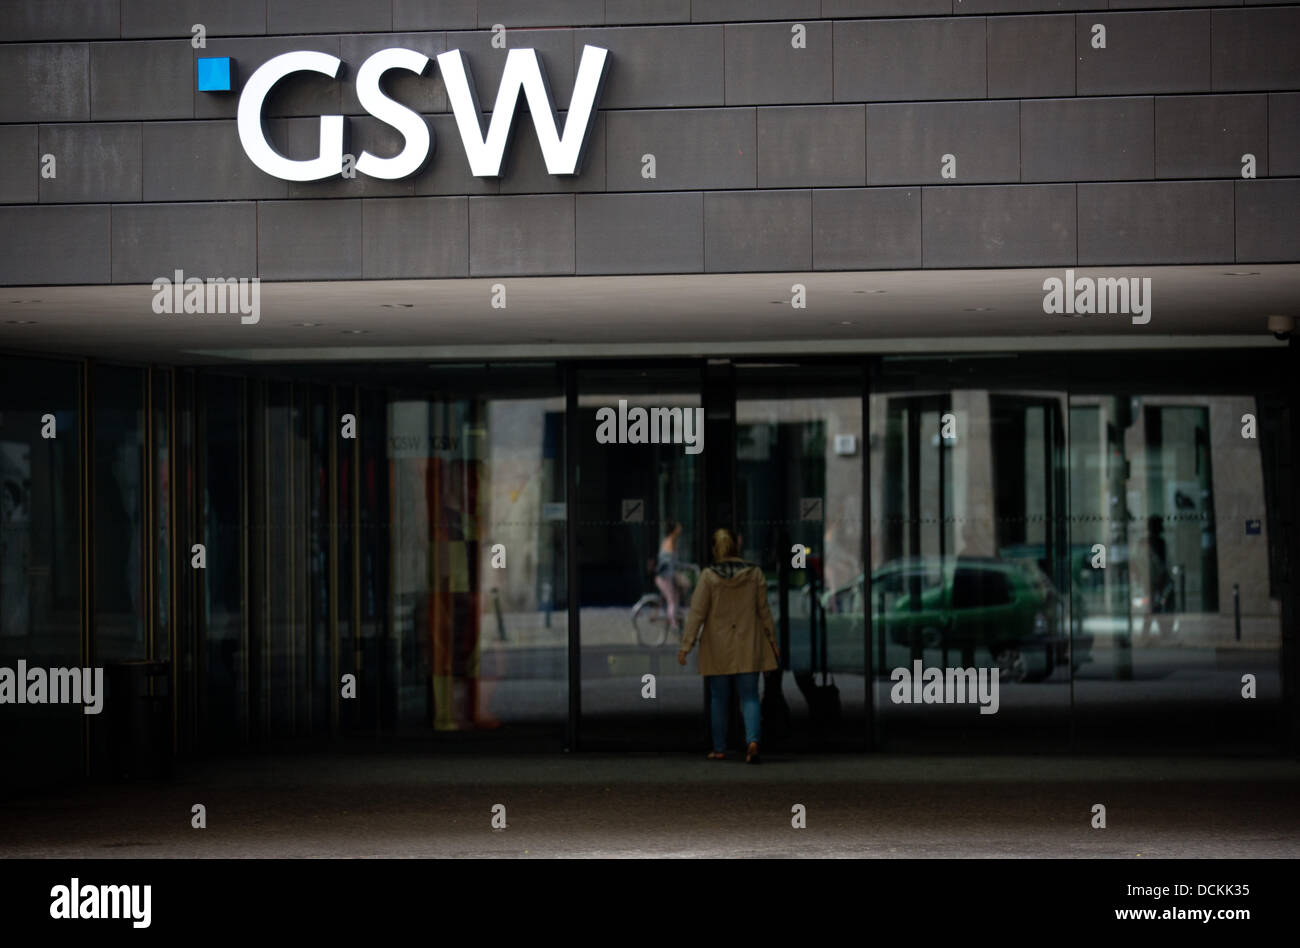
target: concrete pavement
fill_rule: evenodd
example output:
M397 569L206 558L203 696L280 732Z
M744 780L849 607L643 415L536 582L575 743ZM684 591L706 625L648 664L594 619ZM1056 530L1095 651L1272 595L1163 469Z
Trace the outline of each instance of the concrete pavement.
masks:
M437 753L427 744L407 744L233 758L182 767L170 782L86 786L0 802L0 855L34 857L521 857L642 856L1215 858L1300 856L1300 763L1276 759L1075 758L1035 756L948 757L861 755L774 756L756 768L733 761L709 763L700 755L490 755ZM1091 829L1092 805L1107 806L1107 829ZM206 806L208 829L191 829L192 805ZM807 829L791 828L791 807L806 807ZM505 805L507 829L492 830L492 808Z

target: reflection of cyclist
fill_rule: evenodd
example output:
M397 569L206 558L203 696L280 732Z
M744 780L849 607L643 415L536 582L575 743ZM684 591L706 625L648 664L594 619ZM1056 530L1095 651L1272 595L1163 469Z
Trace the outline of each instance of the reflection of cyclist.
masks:
M678 597L677 578L679 563L677 556L677 544L682 531L682 525L674 520L670 519L665 522L665 535L660 545L655 572L655 582L666 603L669 624L676 627L678 623L676 617Z

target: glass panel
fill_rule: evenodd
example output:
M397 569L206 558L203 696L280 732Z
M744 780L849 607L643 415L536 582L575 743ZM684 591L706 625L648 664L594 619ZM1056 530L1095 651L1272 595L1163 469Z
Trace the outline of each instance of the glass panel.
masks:
M1069 612L1070 562L1065 546L1067 404L1063 393L995 388L998 371L971 372L960 386L950 385L932 367L889 362L871 398L872 598L877 720L881 743L890 750L914 743L930 747L967 747L972 742L1066 742L1069 736L1070 672Z
M409 730L535 732L558 738L568 717L567 616L565 609L564 400L561 376L552 366L508 367L480 366L434 366L425 391L404 391L389 402L386 446L389 538L386 557L389 585L375 585L391 602L392 627L382 662L396 727Z
M30 667L65 668L82 667L81 561L80 368L76 363L0 357L0 665L14 670L21 659ZM0 787L17 789L45 784L52 778L79 777L83 768L82 730L87 719L79 705L6 705L0 715L0 744L9 760L0 771Z
M171 659L171 615L172 607L171 570L172 556L171 537L173 530L171 519L172 504L171 491L171 395L172 373L156 369L152 374L152 456L153 556L154 659L165 660Z
M361 726L372 730L381 726L391 726L394 712L393 701L396 691L388 666L387 643L389 552L389 487L385 448L387 409L384 393L364 389L360 395L358 438L360 451L358 510L359 516L357 565L359 634L361 661L357 702Z
M247 732L247 659L244 630L243 459L244 430L243 383L237 379L210 375L199 380L203 430L200 442L201 457L203 541L206 548L206 566L202 573L203 688L200 713L205 745L243 742Z
M1075 652L1087 656L1076 675L1075 696L1080 739L1109 743L1138 740L1147 745L1185 746L1258 753L1275 749L1280 738L1280 692L1281 602L1273 585L1268 536L1272 522L1266 504L1260 425L1249 435L1244 417L1261 417L1254 397L1245 395L1113 395L1080 393L1071 398L1072 425L1079 426L1072 448L1072 545L1076 551ZM1254 676L1256 698L1243 701L1244 675ZM1133 709L1142 707L1142 731L1133 731Z
M307 615L310 654L309 669L311 687L304 689L313 734L322 734L330 731L333 703L338 692L333 672L330 642L331 596L335 581L330 558L331 542L331 475L330 471L331 445L339 433L332 418L331 392L326 386L312 385L309 391L309 454L307 471L310 598Z
M143 588L145 492L144 473L144 373L141 369L97 366L92 370L93 398L94 476L95 659L98 664L147 659L147 622Z
M358 625L354 621L355 592L358 578L354 553L356 546L354 539L354 496L357 484L357 460L358 442L353 438L344 438L344 415L353 416L352 430L360 423L354 419L358 412L355 387L350 385L335 386L335 412L326 422L326 435L335 442L337 479L333 487L333 521L335 525L334 554L330 561L329 567L334 588L336 625L334 630L337 665L333 680L341 682L344 675L351 675L359 680L360 642ZM336 698L338 709L338 722L341 727L354 728L359 725L360 711L358 701Z
M708 723L702 718L703 692L694 654L684 669L675 659L685 615L700 567L708 562L702 486L703 417L699 369L585 369L578 372L577 485L578 548L576 566L580 579L582 745L656 748L701 747ZM655 676L655 700L642 697L647 673Z
M770 746L837 743L860 747L866 744L866 618L863 606L862 468L863 376L859 368L782 369L737 366L736 453L738 525L745 547L742 555L760 564L768 577L770 605L782 639L783 670L764 676L764 740ZM793 552L796 544L807 552Z

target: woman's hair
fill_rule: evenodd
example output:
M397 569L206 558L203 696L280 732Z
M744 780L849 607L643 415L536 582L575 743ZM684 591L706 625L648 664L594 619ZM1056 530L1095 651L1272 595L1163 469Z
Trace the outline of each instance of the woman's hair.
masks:
M675 530L679 527L679 523L675 519L669 518L664 521L663 528L663 532L665 537L672 535Z
M730 531L725 528L720 528L713 533L713 552L715 560L720 560L737 555L738 551L736 542Z

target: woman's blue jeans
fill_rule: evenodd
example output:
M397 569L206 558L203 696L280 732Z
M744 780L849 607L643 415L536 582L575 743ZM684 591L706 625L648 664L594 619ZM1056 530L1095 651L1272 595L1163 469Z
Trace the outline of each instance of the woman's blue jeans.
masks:
M725 752L729 718L730 699L733 682L740 699L746 735L744 744L760 741L761 718L758 688L759 672L707 676L710 694L711 727L714 752Z

